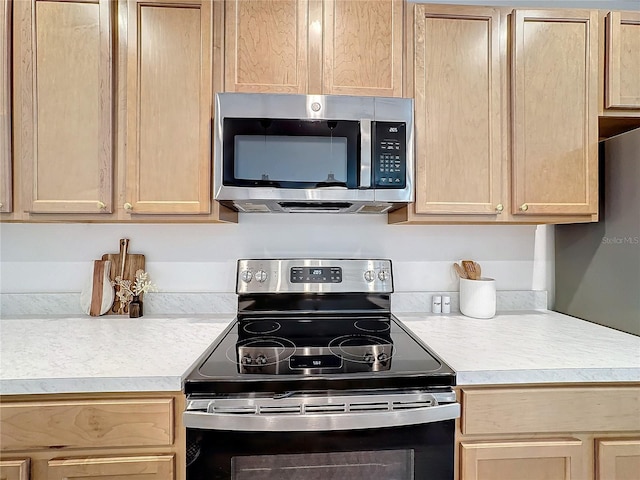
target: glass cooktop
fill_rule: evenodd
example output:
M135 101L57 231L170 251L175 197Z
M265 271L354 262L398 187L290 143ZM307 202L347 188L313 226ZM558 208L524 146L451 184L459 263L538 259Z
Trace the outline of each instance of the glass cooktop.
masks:
M339 389L422 388L447 387L455 385L455 372L416 338L393 315L312 317L304 316L244 318L235 321L209 349L185 380L185 394L209 393L276 392Z

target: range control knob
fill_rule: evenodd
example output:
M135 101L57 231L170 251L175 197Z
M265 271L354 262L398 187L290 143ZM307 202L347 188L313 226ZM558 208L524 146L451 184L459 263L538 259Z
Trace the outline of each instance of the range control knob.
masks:
M252 280L253 276L253 273L249 270L245 270L241 272L240 276L242 281L246 283L248 283Z
M368 282L372 282L375 280L376 276L376 274L374 270L366 270L364 274L364 279Z
M383 269L379 271L378 276L379 279L384 282L385 281L389 278L389 273L388 271Z
M241 363L244 365L251 365L253 361L250 355L244 355L241 360Z
M379 362L385 363L388 359L388 355L385 353L383 352L379 354L377 358Z
M369 353L365 353L364 358L363 356L363 361L368 364L371 365L375 362L375 358L373 354Z
M266 280L268 276L266 272L263 270L260 270L256 271L254 276L255 278L258 282L262 283Z
M263 355L261 354L256 358L255 363L258 365L265 365L267 362L267 358Z

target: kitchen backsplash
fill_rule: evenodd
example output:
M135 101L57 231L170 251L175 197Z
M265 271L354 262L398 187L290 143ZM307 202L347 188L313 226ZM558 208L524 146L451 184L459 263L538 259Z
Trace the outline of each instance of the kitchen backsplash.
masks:
M237 295L229 293L181 293L149 293L144 298L144 315L198 315L236 313ZM75 293L24 294L0 294L0 311L4 317L20 315L83 315L80 306L80 295ZM429 312L431 308L431 298L434 294L451 296L451 313L459 312L458 291L449 292L401 292L392 294L392 310L397 313L420 312ZM502 311L525 310L538 310L547 308L547 291L498 291L497 296L497 310Z
M106 252L118 252L119 238L130 238L129 252L146 256L145 268L159 292L146 297L145 313L225 313L235 311L235 275L237 258L289 258L302 257L339 258L389 258L393 261L394 281L394 311L430 311L431 292L450 293L453 312L457 307L458 281L451 264L464 258L471 258L481 263L484 276L495 278L498 292L498 309L511 310L516 303L524 308L544 308L553 304L554 278L553 227L520 225L462 226L421 226L387 225L385 216L308 214L284 215L241 214L239 224L2 224L0 230L0 312L2 316L23 313L80 313L78 296L91 280L92 262ZM539 299L541 292L549 292L548 302Z

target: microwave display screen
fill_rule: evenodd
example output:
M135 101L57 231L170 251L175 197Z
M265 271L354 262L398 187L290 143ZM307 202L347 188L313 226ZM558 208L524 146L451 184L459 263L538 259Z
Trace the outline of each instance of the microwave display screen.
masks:
M234 168L235 178L259 181L294 182L334 183L346 185L347 181L347 139L342 137L292 136L235 135L235 159Z

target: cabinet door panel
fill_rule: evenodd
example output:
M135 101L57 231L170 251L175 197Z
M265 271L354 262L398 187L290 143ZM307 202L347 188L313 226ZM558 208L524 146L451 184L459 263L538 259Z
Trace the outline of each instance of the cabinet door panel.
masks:
M170 480L175 478L174 457L170 455L161 455L155 456L150 455L146 456L92 458L75 458L48 461L48 480L99 479L111 480L124 477L134 480Z
M225 91L238 92L307 93L307 54L308 0L233 0L226 2L225 33Z
M461 480L538 480L580 480L584 478L582 465L583 449L581 441L576 439L555 439L553 440L466 442L461 442Z
M553 11L516 11L513 16L512 100L513 110L513 213L518 214L597 214L598 123L597 104L597 11Z
M7 402L0 405L0 438L2 442L2 450L20 450L50 448L55 447L80 448L171 445L174 439L173 399L169 398L159 399L129 400L119 399L98 401L92 400L68 401Z
M596 461L596 480L633 480L637 478L640 471L640 439L630 439L606 440L597 440Z
M112 147L111 128L112 106L111 79L111 16L112 2L101 0L94 3L59 1L20 2L23 14L21 30L31 48L25 49L20 60L23 91L20 92L23 112L21 131L21 152L29 188L27 210L36 213L91 213L110 212L112 200Z
M607 48L606 83L606 108L617 108L640 109L640 13L628 12L610 12L607 17L606 30Z
M12 212L12 180L11 137L11 23L12 0L5 0L0 8L0 212Z
M29 472L30 460L28 459L0 460L0 480L29 480Z
M129 5L127 104L128 126L126 197L133 213L208 213L210 208L210 142L212 46L212 2L181 4L171 1L156 0L152 1L131 1Z
M324 5L324 58L323 75L324 81L323 92L329 94L370 95L385 96L402 96L403 44L403 0L325 0Z
M415 11L415 94L417 179L416 184L416 213L495 214L497 205L501 203L503 166L502 137L502 77L500 43L501 16L498 10L487 8L464 8L417 5Z

